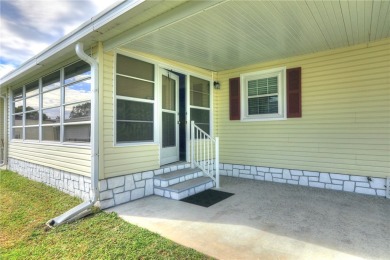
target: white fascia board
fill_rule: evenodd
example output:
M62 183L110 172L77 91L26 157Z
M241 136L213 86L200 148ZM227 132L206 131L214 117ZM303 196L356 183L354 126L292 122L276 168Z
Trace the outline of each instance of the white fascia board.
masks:
M170 25L209 9L217 6L224 2L228 0L213 0L211 1L189 1L173 9L158 16L139 25L132 29L126 31L104 42L104 51L110 51L114 49L129 43L140 38L156 31Z
M102 26L108 23L129 10L137 6L146 0L134 0L132 1L121 1L114 4L86 22L70 33L60 39L40 53L28 60L15 70L7 74L2 78L0 80L0 89L4 87L14 80L16 80L24 76L25 74L30 73L39 68L40 64L50 57L77 42L81 39L89 35Z

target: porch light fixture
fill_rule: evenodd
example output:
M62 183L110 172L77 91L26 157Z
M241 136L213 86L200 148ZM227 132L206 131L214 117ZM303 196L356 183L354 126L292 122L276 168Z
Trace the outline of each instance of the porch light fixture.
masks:
M220 83L218 81L214 81L214 89L220 89Z

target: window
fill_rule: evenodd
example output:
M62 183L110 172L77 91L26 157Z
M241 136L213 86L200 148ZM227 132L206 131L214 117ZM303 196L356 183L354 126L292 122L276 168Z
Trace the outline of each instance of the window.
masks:
M192 76L190 76L190 117L191 117L190 121L194 121L196 125L200 127L204 131L210 135L210 82L206 80Z
M154 142L154 116L155 93L154 70L154 65L149 63L132 58L117 53L116 68L116 143L143 142Z
M91 80L90 65L81 60L57 71L51 73L20 88L13 91L12 135L13 139L59 142L90 142L91 100Z
M241 94L243 92L241 106L241 120L264 120L285 119L286 115L285 111L286 107L285 94L285 74L286 76L285 68L278 68L276 69L266 70L253 73L243 74L241 76Z

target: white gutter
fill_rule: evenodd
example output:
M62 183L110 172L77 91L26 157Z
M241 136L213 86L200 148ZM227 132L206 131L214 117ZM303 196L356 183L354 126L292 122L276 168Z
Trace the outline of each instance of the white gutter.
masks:
M46 224L51 227L60 225L74 220L82 217L90 213L90 210L98 200L99 196L98 184L99 178L99 146L98 137L99 121L98 99L99 95L98 88L98 65L97 61L92 58L85 53L83 47L83 43L80 42L76 44L75 50L78 57L91 65L91 90L92 94L91 103L91 195L89 201L84 202L59 216L49 220Z
M1 162L0 167L2 167L7 164L8 143L7 137L8 137L7 131L8 129L7 122L8 122L7 107L7 98L6 94L5 96L0 95L0 98L2 98L4 107L3 110L3 125L4 135L3 133L4 138L3 157L2 164Z

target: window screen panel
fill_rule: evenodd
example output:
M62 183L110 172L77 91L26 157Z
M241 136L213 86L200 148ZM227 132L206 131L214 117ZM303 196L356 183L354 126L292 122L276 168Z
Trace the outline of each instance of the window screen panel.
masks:
M191 121L194 121L197 126L207 133L210 134L210 111L208 110L192 108L191 107L190 112Z
M42 140L47 141L60 141L60 126L58 125L54 125L56 126L43 126L42 129Z
M153 121L153 106L155 106L151 103L138 102L134 101L122 100L118 99L117 102L117 120L122 120L143 121Z
M117 121L117 142L130 142L149 141L153 141L154 134L153 131L153 122L129 122Z
M65 125L64 128L64 142L77 142L81 143L90 142L91 132L91 125L89 124L85 124L81 125Z
M115 78L117 79L116 84L116 95L130 97L145 99L150 100L154 100L154 83L147 82L140 80L124 77L119 75Z
M122 55L118 54L117 56L117 60L116 69L118 74L121 74L137 78L146 79L144 80L154 81L154 65L146 62L129 57Z
M28 140L38 140L39 138L39 127L25 127L25 139Z
M192 76L190 78L190 105L209 108L210 106L210 86L209 81Z

